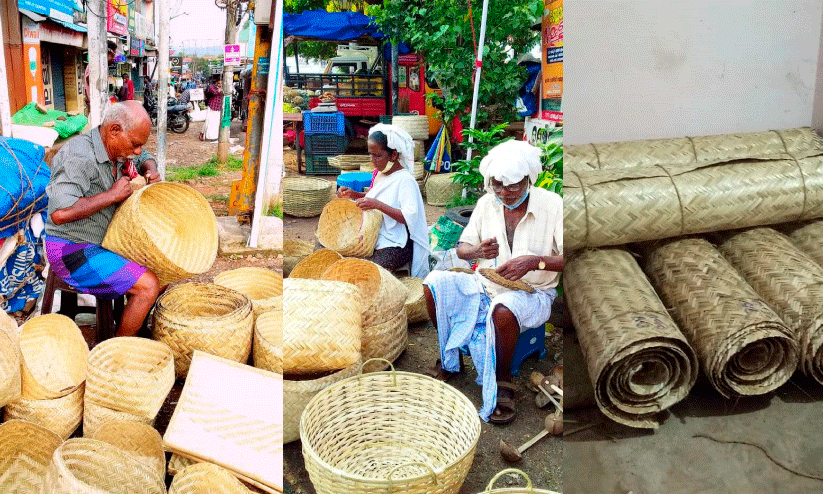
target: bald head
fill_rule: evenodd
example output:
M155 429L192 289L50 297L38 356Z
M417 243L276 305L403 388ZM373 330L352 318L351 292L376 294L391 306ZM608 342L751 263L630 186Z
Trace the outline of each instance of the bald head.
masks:
M102 129L115 123L119 125L125 132L131 132L143 125L147 125L150 129L151 124L149 116L145 110L139 102L134 100L129 101L114 103L105 112L101 125Z
M114 161L138 154L142 151L142 146L147 142L151 128L151 122L148 114L139 102L131 100L112 104L106 111L100 126L101 138L108 152L110 158Z

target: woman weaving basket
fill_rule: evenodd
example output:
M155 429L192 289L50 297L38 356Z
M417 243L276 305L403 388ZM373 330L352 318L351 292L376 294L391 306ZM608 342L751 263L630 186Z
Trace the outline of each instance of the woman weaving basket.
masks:
M412 173L414 165L413 159L414 143L407 131L393 125L379 124L370 129L368 140L368 149L375 172L371 189L365 194L356 192L345 186L338 190L337 197L353 199L362 210L376 209L382 212L384 216L373 255L367 259L393 272L411 262L411 276L423 278L428 274L428 257L429 253L428 234L422 197Z

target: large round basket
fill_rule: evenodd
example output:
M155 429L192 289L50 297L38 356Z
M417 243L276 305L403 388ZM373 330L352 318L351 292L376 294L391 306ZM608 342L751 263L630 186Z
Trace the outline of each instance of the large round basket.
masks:
M288 277L296 265L307 256L311 254L314 250L314 246L308 242L300 240L284 240L283 249L284 258L283 259L283 275Z
M414 277L403 277L398 280L408 289L409 293L405 303L408 321L411 324L430 320L429 319L423 287L422 279Z
M256 318L253 346L253 358L254 366L274 372L283 374L283 320L282 297L280 297L280 305L279 310L276 309L262 314Z
M338 252L343 256L362 257L372 256L384 216L380 211L374 210L362 211L353 201L346 199L337 199L332 201L324 208L319 221L316 236L318 240L323 246Z
M389 367L384 361L392 362L400 356L408 345L408 325L405 308L401 309L395 316L387 321L373 326L364 327L361 353L364 359L374 359L363 366L363 372L371 372L383 370Z
M162 182L138 189L117 210L108 228L102 246L146 267L159 278L161 286L208 271L216 259L218 244L218 233L215 215L208 201L196 190L183 184Z
M17 344L13 341L11 336L5 332L0 331L0 407L19 398L21 393L21 386L20 361Z
M481 494L558 494L557 492L533 487L531 480L527 474L517 469L505 469L493 477L486 489ZM508 474L515 474L519 475L525 479L527 485L523 487L517 487L495 488L494 485L500 478Z
M89 350L88 346L78 326L68 317L57 314L48 314L36 317L26 322L21 328L20 341L22 384L21 397L29 399L50 399L62 397L76 390L86 380L86 361Z
M362 366L363 360L359 356L357 362L346 368L339 371L312 376L299 376L295 375L285 376L283 384L283 396L284 444L300 439L300 417L306 406L317 393L330 386L344 379L357 375Z
M132 456L132 454L106 442L85 438L75 438L65 442L56 449L52 458L52 462L47 471L44 486L46 494L70 493L83 494L132 494L136 493L147 494L162 494L166 492L164 481L155 468Z
M275 305L275 299L283 294L283 280L282 275L270 269L254 267L243 267L223 272L214 277L214 283L237 291L249 298L252 303L255 316L273 309Z
M227 470L214 464L208 463L197 463L186 467L176 474L169 489L169 494L195 494L210 493L233 494L247 494L252 492Z
M452 172L450 173L434 174L430 176L426 182L425 188L426 192L426 201L429 205L436 206L444 206L462 192L462 185L451 182L456 173Z
M414 140L426 140L429 136L429 128L428 117L424 115L409 115L407 116L394 116L392 119L392 124L407 131Z
M339 155L339 156L328 157L328 164L333 167L343 170L359 170L363 164L369 165L373 169L370 156L366 155Z
M63 441L57 434L41 426L21 420L11 420L0 425L0 492L7 493L37 493L41 492L46 471L51 462L53 453Z
M362 326L367 327L383 323L395 317L402 308L408 295L408 291L402 283L393 275L389 271L370 261L359 259L346 258L336 262L327 268L320 277L324 280L337 281L350 283L358 287L362 296L363 310Z
M357 361L361 350L361 298L357 287L345 282L288 278L285 282L283 306L283 373L298 374L305 374L343 369Z
M218 285L205 283L186 283L173 287L158 298L154 315L153 337L167 344L173 352L176 377L184 377L187 373L195 349L234 361L246 363L251 351L253 324L252 305L248 298L238 292Z
M330 266L344 257L338 253L330 249L319 249L306 257L295 266L290 275L290 278L315 279L319 279L324 271Z
M23 398L8 404L4 409L4 420L18 419L33 423L46 428L60 436L64 440L69 438L79 426L83 417L84 393L84 386L82 385L64 397L42 400L31 400Z
M420 161L414 161L414 168L411 172L416 181L420 182L425 177L425 173L424 163Z
M118 337L106 340L100 343L89 353L86 392L86 400L113 410L125 412L151 419L155 417L166 398L174 383L174 361L171 349L165 343L136 337Z
M420 139L414 139L414 161L421 161L425 158L426 154L425 149L425 140L428 136L426 138Z
M322 212L323 208L329 201L331 197L331 190L334 184L330 181L319 178L311 177L288 177L283 180L283 210L285 214L298 217L313 217L318 215Z
M104 424L93 434L92 439L102 441L115 446L128 453L132 457L142 461L155 470L160 477L164 477L166 468L165 459L165 453L163 448L162 439L156 429L149 425L137 422L136 421L110 421Z
M458 390L428 376L393 370L351 377L329 387L317 394L305 408L300 421L300 435L306 468L318 494L364 494L392 492L411 494L457 494L471 466L480 434L480 420L472 402Z
M106 407L98 405L92 402L85 402L83 409L83 436L89 438L93 437L97 430L105 424L112 421L133 421L152 426L154 425L154 418L151 419L126 412L112 410Z

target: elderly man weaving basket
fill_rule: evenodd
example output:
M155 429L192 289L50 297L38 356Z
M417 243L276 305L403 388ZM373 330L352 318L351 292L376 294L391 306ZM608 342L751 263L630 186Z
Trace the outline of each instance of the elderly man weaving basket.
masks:
M117 205L133 194L129 181L140 173L144 175L148 183L160 182L156 162L143 148L149 137L150 118L139 102L129 101L113 104L106 112L101 125L67 142L54 156L51 169L51 179L46 191L49 198L45 244L47 256L52 270L68 284L81 292L112 299L127 294L128 300L116 336L130 336L136 334L161 290L157 277L145 268L101 247L102 242Z
M483 420L499 424L512 422L517 414L513 402L515 389L511 382L510 366L520 331L546 322L549 318L563 261L562 198L556 194L533 186L541 169L540 150L522 141L509 141L494 147L481 162L480 169L488 193L480 198L460 239L456 255L465 260L479 259L478 270L492 269L497 283L478 273L472 274L435 270L423 281L429 316L437 328L441 359L431 373L444 381L453 373L460 371L460 349L466 346L478 371L478 384L482 385L483 404L479 413ZM516 290L518 284L532 292Z

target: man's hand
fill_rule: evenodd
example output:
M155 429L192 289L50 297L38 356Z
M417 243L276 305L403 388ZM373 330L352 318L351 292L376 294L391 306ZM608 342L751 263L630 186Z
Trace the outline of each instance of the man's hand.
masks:
M128 198L132 193L132 189L130 185L130 180L126 175L117 180L108 191L111 196L113 201L117 203L121 202Z
M338 189L337 193L337 197L340 198L357 199L357 197L355 193L352 189L343 186Z
M161 178L159 173L155 170L149 170L145 175L146 180L148 184L151 184L156 183L161 181Z
M477 257L485 259L492 259L496 258L499 254L499 245L495 237L492 237L481 242L477 249Z
M496 268L496 272L506 279L512 281L520 280L525 274L534 269L534 256L520 256L510 260Z
M355 204L363 210L380 209L383 203L372 198L360 198L355 201Z

